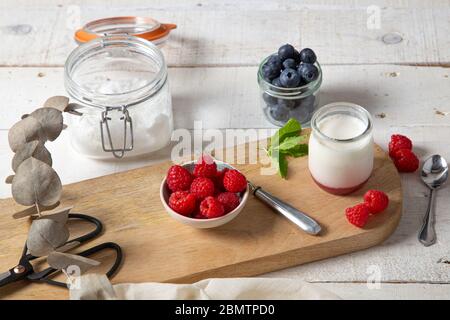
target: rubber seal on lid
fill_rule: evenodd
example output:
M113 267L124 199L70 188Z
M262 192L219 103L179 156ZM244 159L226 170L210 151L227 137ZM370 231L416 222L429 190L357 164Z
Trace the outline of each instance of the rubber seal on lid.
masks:
M125 16L123 17L113 17L91 21L75 32L75 40L79 43L83 43L99 37L114 35L130 35L139 37L157 43L163 42L167 37L172 29L178 27L174 24L163 24L152 18L148 17L143 17Z

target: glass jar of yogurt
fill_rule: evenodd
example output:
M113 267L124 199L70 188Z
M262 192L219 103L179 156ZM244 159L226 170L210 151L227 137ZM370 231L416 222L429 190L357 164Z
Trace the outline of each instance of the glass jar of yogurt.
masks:
M149 41L138 37L125 35L111 35L96 38L80 45L68 57L65 66L65 86L71 98L75 101L73 115L69 116L68 126L71 136L71 143L75 150L89 157L96 158L120 158L124 156L134 156L152 152L162 148L169 143L173 129L173 118L166 63L163 55L159 48Z
M335 102L322 107L313 115L311 122L312 131L309 142L309 169L313 179L321 188L330 193L340 195L348 194L360 188L369 178L372 172L374 155L373 150L372 120L370 114L362 107L353 103L341 102Z
M282 126L291 118L295 118L304 127L309 126L311 118L319 103L319 90L322 83L322 71L318 61L315 64L319 71L318 77L313 81L300 87L290 88L285 88L276 86L264 79L262 69L265 64L270 57L270 55L260 63L257 76L260 92L260 104L268 121L277 126Z

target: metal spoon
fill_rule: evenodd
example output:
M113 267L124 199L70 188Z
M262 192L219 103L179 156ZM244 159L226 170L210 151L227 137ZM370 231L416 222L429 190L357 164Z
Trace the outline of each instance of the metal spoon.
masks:
M418 236L419 241L425 246L430 246L436 242L436 236L434 228L434 215L432 211L435 190L439 188L447 181L448 175L448 166L446 160L439 155L433 155L424 162L421 173L422 181L430 188L429 201L426 213L424 217L423 224Z
M321 231L321 227L315 220L310 217L305 213L300 211L276 197L265 191L261 187L253 185L252 183L248 182L254 196L281 214L304 231L309 234L313 235L317 235Z

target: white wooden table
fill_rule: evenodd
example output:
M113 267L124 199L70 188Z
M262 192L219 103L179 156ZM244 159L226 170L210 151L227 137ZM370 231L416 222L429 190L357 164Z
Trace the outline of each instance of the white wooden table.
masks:
M321 104L342 99L364 105L374 116L376 142L384 147L392 133L404 133L412 138L421 160L434 153L440 153L450 161L450 35L450 1L403 1L399 0L371 1L299 1L177 0L73 1L68 5L61 1L3 0L0 5L0 177L10 175L9 163L12 156L7 143L7 130L22 114L32 111L50 96L65 93L63 82L63 65L68 54L76 45L73 39L74 29L90 20L107 16L128 15L150 16L164 22L176 23L178 27L163 50L168 62L176 128L192 129L194 120L203 120L206 128L271 128L259 108L256 78L256 67L261 58L272 52L281 44L288 42L301 47L310 47L315 50L323 67L324 79ZM427 204L427 189L421 183L417 174L402 175L404 191L404 212L398 229L387 241L378 247L273 273L267 276L298 278L317 283L346 298L429 299L450 298L450 187L440 190L436 199L436 226L439 241L435 245L426 249L415 239ZM100 162L84 158L70 149L66 131L57 142L49 144L56 168L64 184L153 163L170 157L167 149L137 160ZM366 283L374 269L381 271L381 286L370 290ZM7 197L11 194L8 185L0 184L0 197Z

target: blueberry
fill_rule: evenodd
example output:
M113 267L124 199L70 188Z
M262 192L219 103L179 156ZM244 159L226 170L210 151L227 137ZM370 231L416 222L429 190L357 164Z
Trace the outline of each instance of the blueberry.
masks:
M282 62L280 58L279 58L277 54L272 54L274 55L270 56L266 63L266 64L270 65L275 69L280 70L281 73L282 66Z
M264 101L265 101L268 106L275 105L277 104L278 100L278 99L270 95L265 92L264 92L262 96Z
M289 118L289 111L288 109L284 107L279 105L274 105L276 106L271 106L269 109L269 113L271 118L277 121L284 122L288 120Z
M316 55L313 50L309 48L304 48L306 49L301 50L300 54L300 58L301 62L313 64L315 63L317 59Z
M272 83L272 85L279 87L283 87L280 81L280 78L278 77L274 79L273 79L271 83Z
M290 69L286 69L281 73L280 77L280 81L283 87L289 88L293 88L298 86L301 82L301 78L297 71L294 69L288 68Z
M270 81L279 76L280 72L281 71L277 69L273 66L266 63L266 64L263 65L262 69L262 73L265 80L270 82Z
M278 51L278 55L281 60L282 61L283 61L290 58L294 58L295 50L293 46L289 44L284 44L286 45L281 46Z
M304 123L311 119L310 118L312 114L305 108L294 108L296 109L292 109L289 114L289 117L295 118L297 120L301 123Z
M298 106L302 108L304 108L310 112L311 112L314 110L315 96L311 94L311 95L308 96L304 98L300 99Z
M290 109L292 109L296 107L296 103L295 100L291 99L285 99L279 98L278 101L278 105L285 108Z
M301 61L300 56L300 53L296 50L294 48L294 56L293 58L296 62L298 65Z
M308 83L316 79L317 79L318 75L319 75L319 71L315 65L307 63L303 63L299 65L298 72L303 80L307 83Z
M303 98L297 98L299 99L295 99L293 100L295 104L294 108L300 107L302 104L302 102Z
M301 123L305 123L310 120L314 110L315 95L309 95L307 97L295 100L296 104L295 108L291 109L290 110L290 117L292 117L296 119Z
M297 67L297 62L292 58L288 58L290 59L287 59L282 63L283 69L287 69L291 68L292 69L296 69Z

